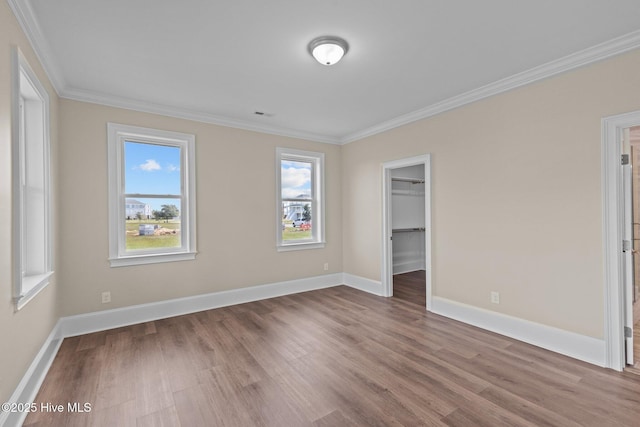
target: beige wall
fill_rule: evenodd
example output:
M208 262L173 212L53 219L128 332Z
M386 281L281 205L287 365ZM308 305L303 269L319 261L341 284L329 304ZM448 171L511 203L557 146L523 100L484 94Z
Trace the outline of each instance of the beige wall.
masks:
M309 277L342 271L341 168L340 157L341 147L264 134L68 100L60 100L60 230L62 283L64 283L62 303L63 316L187 296ZM110 268L108 262L107 173L106 122L119 123L196 134L197 232L198 257L195 261L189 261L129 267ZM326 183L326 245L324 249L283 252L276 252L275 149L280 146L325 153ZM112 292L112 304L100 304L100 293L107 290ZM329 262L329 271L322 270L325 262Z
M598 338L603 337L602 209L600 175L600 123L601 117L640 109L640 50L623 55L340 147L68 100L58 100L5 1L0 3L0 233L0 321L0 337L7 351L0 352L0 399L7 400L54 325L58 317L344 271L373 280L380 280L381 234L381 163L431 152L433 175L433 281L434 295ZM115 268L108 267L106 126L107 121L196 134L197 141L198 257L193 261ZM18 44L52 95L52 144L56 260L54 282L21 311L15 314L11 303L10 126L10 48ZM275 149L277 145L326 153L327 243L326 249L277 253L275 246ZM489 291L501 292L501 305L489 304ZM100 304L100 293L109 289L113 303ZM322 269L325 261L331 266L327 273Z
M353 143L343 146L343 215L345 272L376 280L380 280L381 238L381 162L427 153L432 153L433 273L434 295L598 338L603 338L603 290L601 160L601 117L640 109L640 50L567 73ZM489 296L492 289L501 292L500 305L491 304Z
M0 339L1 343L0 360L0 401L7 401L54 326L59 316L56 302L57 298L59 276L57 260L58 252L54 249L54 274L51 284L39 294L20 311L16 313L12 301L12 283L11 268L12 262L11 237L12 233L11 218L11 89L11 46L18 46L50 95L52 164L52 174L54 178L52 185L53 200L55 213L56 195L57 131L58 99L30 46L6 2L2 1L0 5ZM57 238L54 226L54 247Z

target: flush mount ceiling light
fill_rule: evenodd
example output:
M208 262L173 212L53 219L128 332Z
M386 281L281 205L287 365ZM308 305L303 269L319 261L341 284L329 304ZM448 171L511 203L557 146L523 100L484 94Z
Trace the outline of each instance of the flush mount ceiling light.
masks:
M309 44L308 49L310 53L320 64L330 66L328 65L333 65L339 61L347 52L349 47L347 42L342 38L331 36L324 36L313 39Z

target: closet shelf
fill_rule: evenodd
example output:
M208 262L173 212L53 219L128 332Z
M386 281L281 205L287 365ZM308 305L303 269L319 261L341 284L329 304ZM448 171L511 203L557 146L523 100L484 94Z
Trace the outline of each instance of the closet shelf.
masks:
M407 196L424 196L425 192L424 191L416 190L405 190L393 189L392 191L392 195Z
M397 177L392 177L391 179L392 181L403 182L408 182L414 184L424 184L426 180L422 179L413 178Z
M426 228L422 227L417 227L415 228L404 228L392 229L393 234L394 233L411 232L424 232Z

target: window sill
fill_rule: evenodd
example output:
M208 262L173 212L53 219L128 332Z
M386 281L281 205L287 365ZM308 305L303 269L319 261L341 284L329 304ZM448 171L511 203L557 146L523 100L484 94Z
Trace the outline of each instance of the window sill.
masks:
M277 247L277 252L282 252L299 250L316 249L320 249L325 247L325 242L311 242L307 243L284 244Z
M197 252L185 252L183 253L177 253L157 254L149 255L149 254L108 259L111 267L122 267L138 265L161 263L194 260L196 257Z
M43 274L23 277L21 285L24 293L14 299L16 312L20 310L42 290L49 284L49 278L53 275L53 271Z

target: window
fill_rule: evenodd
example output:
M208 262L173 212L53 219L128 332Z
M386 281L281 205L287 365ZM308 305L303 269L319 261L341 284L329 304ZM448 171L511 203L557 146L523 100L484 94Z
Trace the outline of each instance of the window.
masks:
M321 248L325 246L324 229L324 154L283 148L277 148L276 152L277 208L277 246L279 251Z
M112 267L194 259L196 254L195 213L195 136L186 134L108 123L109 200L109 230L110 262Z
M14 301L18 311L48 284L52 273L52 261L50 229L51 222L50 207L50 176L49 103L48 94L18 49L14 48L12 55L12 149L13 211L13 254Z

